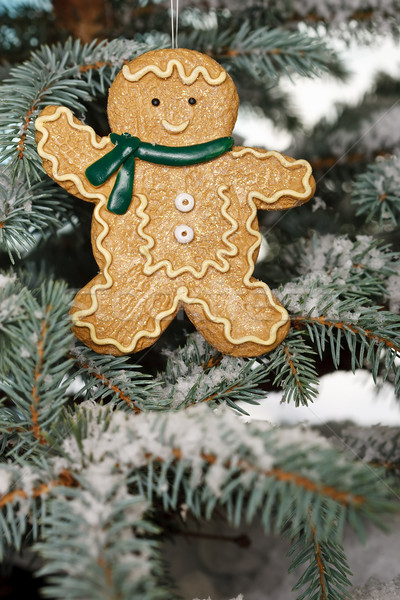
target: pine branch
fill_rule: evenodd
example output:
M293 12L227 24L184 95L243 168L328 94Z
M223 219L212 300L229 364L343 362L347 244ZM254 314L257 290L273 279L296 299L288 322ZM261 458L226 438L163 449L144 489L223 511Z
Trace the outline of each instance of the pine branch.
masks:
M142 598L146 600L166 598L167 590L162 590L157 584L157 576L160 572L156 543L148 538L158 530L143 518L147 507L146 501L138 495L126 495L125 486L114 477L107 482L103 480L101 495L97 487L93 489L93 481L81 481L82 489L70 492L70 498L60 496L51 500L48 515L44 516L43 531L43 541L35 546L47 562L38 574L48 578L49 584L44 590L46 596L69 599L84 599L103 600L107 598Z
M184 502L196 516L210 518L216 505L225 507L229 520L237 527L244 513L249 520L260 510L265 530L270 530L273 520L277 531L294 520L294 526L306 519L311 506L312 517L320 534L335 539L338 534L337 521L346 518L347 511L362 535L362 527L358 514L372 515L367 490L374 482L367 483L369 468L339 465L337 473L333 476L335 459L330 451L311 449L311 440L307 451L302 445L300 439L286 445L283 440L277 440L278 446L274 447L273 435L251 428L239 436L238 423L234 424L236 435L227 434L232 425L225 410L222 414L224 421L218 423L218 434L222 444L221 449L215 450L216 441L208 443L206 437L213 435L213 428L209 422L207 432L202 428L197 434L202 441L202 445L197 446L192 427L190 449L194 445L200 449L193 456L193 450L187 451L181 434L171 435L172 421L163 426L162 440L170 440L171 454L161 459L160 452L155 456L149 456L149 472L143 474L140 490L152 501L155 496L159 496L165 509L175 509L178 502ZM201 457L206 467L202 480L202 487L198 490L183 484L185 474L192 464L196 471L191 477L197 484L200 476L198 461ZM311 474L323 471L324 475L318 483ZM262 439L263 447L260 456L255 449ZM349 483L353 491L342 488L344 480ZM188 415L200 414L197 408L188 411ZM322 506L326 506L326 518L321 516ZM338 487L330 484L333 480L340 482ZM332 479L328 480L326 474L332 472ZM179 489L183 487L184 495L179 495ZM328 469L324 471L329 461L333 461ZM252 439L250 451L248 433ZM353 473L344 474L348 467ZM274 465L266 468L266 461ZM367 493L360 495L360 488ZM161 468L155 467L161 460Z
M307 586L305 590L297 596L297 600L344 600L350 596L347 588L352 585L348 578L351 574L343 548L340 544L335 544L328 539L321 540L317 535L315 527L310 518L305 528L301 528L293 543L288 555L293 557L289 570L291 572L300 567L308 566L293 588L293 592Z
M90 103L97 95L103 95L125 60L134 58L138 54L154 48L159 40L155 34L149 43L124 40L105 41L99 44L81 45L79 41L60 44L51 47L45 46L33 53L31 59L12 69L8 80L0 88L0 151L3 161L7 163L13 177L24 174L25 178L40 178L42 171L41 162L37 154L34 133L34 120L42 108L49 104L60 104L69 107L79 115L83 115L86 110L85 103ZM88 65L99 65L98 70L88 69Z
M70 382L73 383L79 376L83 377L85 384L76 393L76 397L82 398L100 399L104 402L106 400L116 404L119 409L124 409L138 413L146 409L148 396L159 396L159 383L147 375L142 373L139 366L130 363L130 357L116 357L100 355L81 345L75 345L71 350L71 356L76 360L76 367L70 372ZM152 399L152 407L154 402Z
M304 238L291 246L287 256L282 258L282 262L287 262L286 268L292 275L292 281L284 285L280 293L286 306L296 313L313 311L317 305L322 312L329 310L329 315L338 314L335 308L337 302L356 299L358 303L362 299L380 301L387 295L386 288L389 277L396 274L399 262L399 254L386 245L381 245L372 236L357 235L353 241L347 236L329 234L325 235L314 234L311 240ZM293 280L294 272L302 276L297 280Z
M0 559L3 558L8 547L20 551L22 544L29 532L35 541L40 534L42 525L42 517L46 512L45 505L52 490L58 486L71 485L71 480L67 472L62 471L56 479L52 479L48 469L35 467L28 464L23 465L0 464Z
M217 28L213 30L197 30L188 35L181 35L182 43L186 47L206 50L209 54L228 69L238 74L245 74L258 82L276 80L283 74L290 76L295 73L305 77L313 77L328 72L341 79L345 79L347 72L339 59L332 50L328 48L324 40L316 37L311 37L304 33L286 31L282 29L272 29L265 27L257 27L253 29L246 20L239 28L221 30Z
M397 34L398 30L399 7L396 0L384 4L369 0L355 0L351 4L344 2L337 2L333 0L317 0L305 3L300 0L288 0L284 4L272 3L265 6L249 6L243 7L240 0L230 0L229 7L233 14L233 18L240 23L243 18L243 14L249 14L249 18L256 22L261 20L265 22L283 26L291 30L300 22L314 27L323 25L333 35L347 38L350 30L353 37L359 35L364 42L372 37L365 34L372 32L376 33L381 32L386 34L390 31ZM357 22L357 28L353 27Z
M265 374L274 376L273 385L277 385L283 389L282 401L289 402L293 400L296 406L303 405L308 405L308 402L313 402L318 394L318 375L315 366L315 361L312 356L316 354L306 343L303 337L296 332L291 332L280 345L262 361L266 367Z
M383 382L393 373L396 394L400 388L400 370L396 362L400 349L400 319L395 315L371 303L370 299L383 297L388 275L395 272L398 257L386 248L379 248L366 236L359 236L355 244L345 238L335 238L326 235L325 238L314 238L312 245L299 250L300 255L307 255L307 259L300 260L299 270L304 272L304 275L282 287L279 294L282 301L292 313L292 323L294 328L306 331L321 359L326 349L330 350L334 367L339 368L343 346L347 346L352 358L351 367L353 371L358 367L363 369L365 361L376 382L378 375Z
M329 0L321 2L315 2L306 6L300 2L293 2L296 12L286 20L303 23L306 22L313 26L320 24L325 25L328 31L347 39L350 37L348 29L350 23L357 22L357 30L352 33L352 39L359 37L362 43L371 39L371 32L375 33L392 31L394 35L398 34L398 25L399 9L396 1L394 0L392 4L388 4L384 6L378 5L374 2L353 2L351 6L346 3L339 3Z
M26 318L25 304L27 291L17 279L16 274L0 273L0 372L0 376L6 373L7 368L5 362L6 358L11 352L10 347L19 336L20 332L19 323Z
M0 383L0 388L5 394L9 404L1 410L0 426L18 431L18 440L12 451L13 453L32 452L35 447L35 440L41 445L45 444L46 433L56 426L58 416L67 399L65 392L69 383L64 379L71 366L71 360L66 356L72 337L69 318L66 314L69 298L65 285L51 281L41 286L36 296L27 293L24 299L25 318L14 326L11 348L4 358L7 375Z
M370 165L366 172L360 175L353 183L352 200L353 204L357 206L357 215L364 215L367 223L371 222L373 219L377 219L380 227L387 227L387 225L397 226L400 216L400 195L399 191L400 175L400 163L397 157Z
M18 476L0 479L2 490L0 528L5 532L17 524L15 511L26 499L25 511L34 511L35 539L38 534L37 524L41 523L39 551L47 562L39 574L51 576L45 594L65 598L84 598L89 597L101 600L107 595L127 600L138 595L145 600L165 596L165 590L156 584L160 572L153 538L156 531L144 514L148 508L160 501L165 510L178 510L183 501L195 516L210 518L216 506L225 510L229 521L237 526L245 515L249 521L259 512L265 529L288 530L294 536L309 517L315 525L315 539L339 543L343 524L347 520L363 535L363 519L376 521L379 513L394 509L390 488L381 485L381 471L350 460L317 435L300 429L276 430L265 424L250 427L239 420L234 412L219 407L217 414L204 405L178 412L144 412L138 415L85 402L78 410L65 415L65 422L52 431L52 454L43 454L29 470L14 465L13 470ZM336 566L339 559L333 550L319 550L321 559ZM21 485L11 489L18 480Z
M70 219L72 204L70 196L48 178L31 185L22 179L14 180L7 172L7 167L0 168L0 250L7 252L13 263L15 254L20 259L22 252L25 253L34 247L44 233L54 231L62 226Z
M209 344L197 333L188 338L186 345L177 351L168 361L164 373L159 375L159 379L162 384L161 395L161 403L159 407L178 409L205 402L209 403L215 407L223 403L243 414L248 414L237 402L239 401L251 404L257 404L259 400L265 396L265 392L259 385L267 379L263 368L257 365L255 360L249 361L232 357L219 355L215 356L215 352ZM156 396L155 403L160 402Z
M397 427L390 427L377 425L372 428L367 428L353 425L355 426L346 427L342 433L341 441L337 441L339 447L350 448L357 458L375 466L382 466L390 474L400 474L400 429Z
M400 343L399 330L400 324L398 316L385 311L381 311L376 307L362 309L358 313L356 318L331 320L322 315L318 317L313 317L305 315L294 316L291 321L295 327L301 328L305 327L311 339L316 345L321 359L328 342L335 368L339 368L342 343L346 344L351 353L353 371L364 366L364 358L369 364L375 383L379 374L383 382L388 378L390 372L394 370L395 376L394 381L396 394L400 388L400 368L396 364L396 360L400 355ZM382 352L384 352L383 370L379 370L382 359Z

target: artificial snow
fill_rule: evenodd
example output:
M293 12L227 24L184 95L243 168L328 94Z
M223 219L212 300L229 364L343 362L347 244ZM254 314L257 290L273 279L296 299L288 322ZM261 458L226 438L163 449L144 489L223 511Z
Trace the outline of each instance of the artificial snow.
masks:
M387 280L386 288L387 290L387 300L389 301L389 305L390 311L396 314L400 314L400 264L397 264L395 268L397 273L390 276Z
M383 283L385 267L393 269L390 256L387 250L376 247L373 237L365 235L358 235L354 242L346 236L335 237L333 234L316 235L302 246L300 253L301 257L297 264L297 269L301 276L296 280L287 283L274 292L290 311L295 314L305 314L312 318L320 317L323 309L323 316L329 320L345 319L351 323L357 323L360 316L360 311L341 311L342 300L337 297L341 291L359 293L359 283L356 278L351 280L358 272L370 274Z
M375 577L369 579L366 585L360 588L357 588L354 592L352 600L399 600L400 596L400 576L387 583L385 583Z
M0 466L0 495L3 495L7 493L10 487L11 481L12 480L11 473L4 468L4 467Z
M162 395L166 398L172 398L171 408L180 408L188 399L189 393L191 396L189 403L194 404L202 400L216 391L223 391L222 387L228 387L238 380L239 374L241 370L246 364L244 359L226 356L224 356L216 369L212 368L205 371L203 365L198 364L194 364L189 367L185 361L179 357L174 359L174 363L171 366L175 374L175 381L164 383L162 390ZM160 376L159 381L163 381Z
M10 276L9 275L5 275L0 273L0 289L3 288L5 288L7 285L16 281L16 276L15 274Z

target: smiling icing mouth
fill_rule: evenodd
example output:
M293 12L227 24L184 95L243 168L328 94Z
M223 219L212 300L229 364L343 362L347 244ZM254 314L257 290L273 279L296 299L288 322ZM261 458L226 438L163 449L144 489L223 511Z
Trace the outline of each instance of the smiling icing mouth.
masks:
M162 123L163 127L168 131L172 133L178 133L182 132L186 129L189 124L190 120L185 121L178 125L171 124L171 123L164 119L163 118Z

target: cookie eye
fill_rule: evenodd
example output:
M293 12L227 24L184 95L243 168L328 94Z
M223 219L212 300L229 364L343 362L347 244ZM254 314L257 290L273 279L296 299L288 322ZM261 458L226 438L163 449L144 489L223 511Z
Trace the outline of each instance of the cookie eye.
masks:
M157 98L153 98L152 101L151 100L153 106L159 106L160 104L160 100Z
M189 104L191 105L195 105L197 101L196 100L196 99L192 97L188 99Z

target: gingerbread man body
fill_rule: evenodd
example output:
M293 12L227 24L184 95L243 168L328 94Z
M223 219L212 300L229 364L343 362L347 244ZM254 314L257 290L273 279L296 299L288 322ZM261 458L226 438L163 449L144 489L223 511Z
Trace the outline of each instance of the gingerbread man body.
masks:
M261 241L257 223L257 209L284 209L299 205L312 197L315 185L309 164L303 160L295 160L275 152L235 147L208 161L186 166L158 164L135 158L133 191L129 207L123 215L107 210L107 203L116 181L116 174L111 175L103 185L93 186L85 175L86 169L115 148L109 136L101 138L89 127L82 125L66 107L47 106L36 120L38 151L48 174L72 194L95 203L92 226L93 251L100 273L77 294L71 312L77 337L98 352L118 355L139 351L154 343L182 307L207 341L223 353L239 356L256 356L271 350L284 338L289 328L289 317L266 284L251 277ZM183 49L167 49L147 53L126 65L116 78L109 91L108 115L112 133L136 136L148 144L172 147L188 147L231 135L237 115L238 97L232 80L219 64L203 54Z

